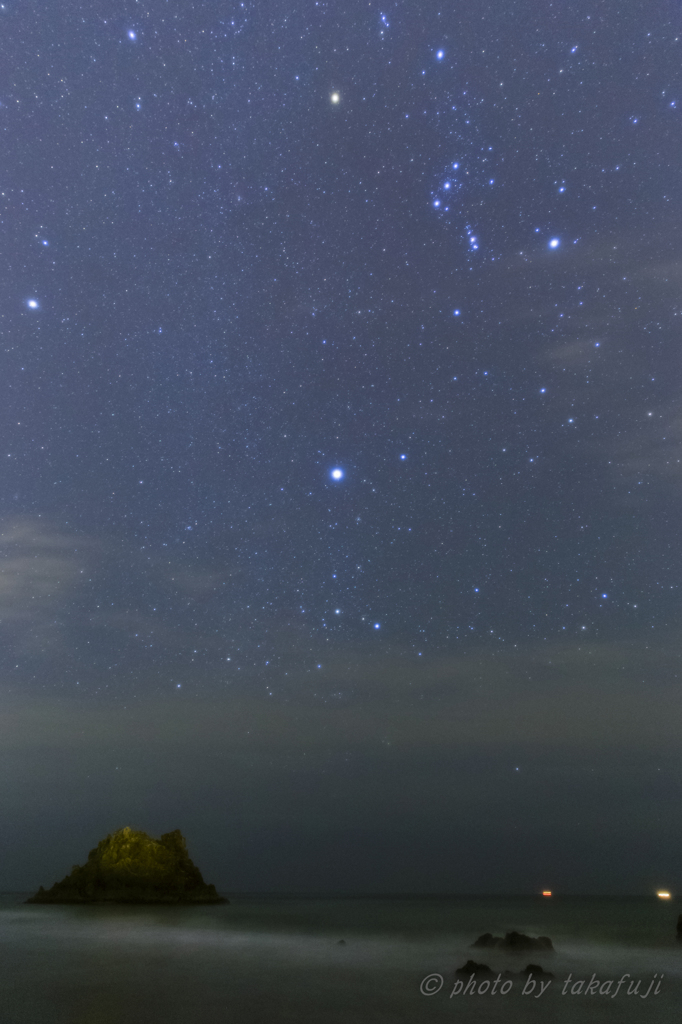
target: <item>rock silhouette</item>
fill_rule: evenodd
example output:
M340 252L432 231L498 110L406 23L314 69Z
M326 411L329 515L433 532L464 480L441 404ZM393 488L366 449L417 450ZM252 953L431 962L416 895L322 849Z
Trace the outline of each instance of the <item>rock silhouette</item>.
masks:
M464 974L469 975L473 974L478 975L489 975L493 974L492 969L486 964L476 962L472 960L468 960L464 965L455 971L456 974Z
M540 966L535 964L529 964L517 975L507 970L500 972L500 976L506 979L513 979L517 977L526 977L530 976L550 979L554 978L554 974L546 971ZM478 963L472 960L468 960L462 967L456 969L455 973L459 975L476 976L487 976L495 973L488 964Z
M87 862L82 866L75 866L70 874L47 890L42 887L27 903L81 903L204 904L229 902L219 896L214 886L205 883L200 871L189 858L184 838L179 830L164 834L157 841L141 831L126 827L109 835L90 851Z
M550 938L542 935L536 938L513 931L506 934L504 938L494 936L490 933L483 934L472 944L472 948L497 948L521 951L531 949L536 950L553 951L553 946Z

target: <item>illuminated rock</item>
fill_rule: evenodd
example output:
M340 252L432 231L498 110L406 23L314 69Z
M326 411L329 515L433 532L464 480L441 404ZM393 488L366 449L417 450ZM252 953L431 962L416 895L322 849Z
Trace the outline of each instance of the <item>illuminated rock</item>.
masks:
M75 866L69 875L46 891L43 886L27 903L80 903L205 904L228 902L219 896L214 886L205 883L199 870L189 858L184 838L179 830L168 833L155 840L143 832L126 827L109 835L89 853L87 862L82 866Z

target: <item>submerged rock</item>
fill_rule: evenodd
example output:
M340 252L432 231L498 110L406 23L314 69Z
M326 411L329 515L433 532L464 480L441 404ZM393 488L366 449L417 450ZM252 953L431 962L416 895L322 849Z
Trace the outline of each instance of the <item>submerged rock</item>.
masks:
M498 974L505 979L526 978L530 976L550 979L554 978L554 974L546 971L540 966L535 964L529 964L517 975L507 970ZM455 974L462 975L488 976L496 973L487 964L479 963L469 959L462 967L456 969Z
M26 903L83 903L204 904L229 902L218 895L214 885L205 883L199 870L189 858L184 838L179 830L162 835L158 841L143 832L126 827L109 835L91 851L84 866L75 866L70 874L47 890L42 887Z
M456 974L477 975L489 975L494 974L492 970L487 964L477 963L472 960L468 960L464 965L455 971Z
M553 973L544 970L540 965L533 964L529 964L519 973L523 976L527 976L531 975L535 977L542 977L551 979L555 977Z
M553 945L551 939L545 936L540 936L536 938L513 931L506 934L504 938L494 936L490 933L483 934L472 944L472 948L498 948L510 950L526 950L530 949L537 950L553 951Z

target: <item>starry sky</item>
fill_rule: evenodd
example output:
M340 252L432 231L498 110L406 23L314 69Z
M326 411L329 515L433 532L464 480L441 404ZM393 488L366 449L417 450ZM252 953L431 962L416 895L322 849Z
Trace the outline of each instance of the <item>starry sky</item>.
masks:
M60 877L109 831L127 824L155 834L180 827L205 875L227 890L640 892L681 884L680 587L682 249L680 173L682 14L667 1L623 8L613 0L440 2L395 0L67 3L55 7L1 3L0 318L0 512L1 888L34 888Z

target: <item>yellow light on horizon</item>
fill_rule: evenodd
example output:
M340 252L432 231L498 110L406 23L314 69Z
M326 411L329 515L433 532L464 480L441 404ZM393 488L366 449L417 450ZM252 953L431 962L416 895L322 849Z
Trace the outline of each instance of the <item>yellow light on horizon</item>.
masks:
M338 104L340 101L340 94L337 92L333 92L330 96L330 101L334 104Z
M543 890L542 893L543 897L551 897L552 895L552 891L550 890Z
M657 891L657 895L659 899L664 899L664 900L672 898L671 897L671 893L667 891Z

